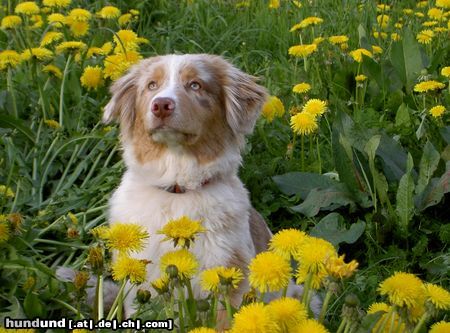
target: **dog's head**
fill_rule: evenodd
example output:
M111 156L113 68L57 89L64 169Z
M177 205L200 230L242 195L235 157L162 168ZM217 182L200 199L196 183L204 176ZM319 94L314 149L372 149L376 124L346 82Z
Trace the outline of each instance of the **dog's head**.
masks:
M199 161L210 161L225 152L227 148L241 146L244 136L251 132L266 97L266 90L254 82L255 78L242 72L220 57L206 54L194 54L190 55L173 55L159 56L143 60L111 86L112 98L105 107L103 119L105 123L119 119L123 141L132 145L137 159L141 164L154 159L167 149L177 148L190 153Z

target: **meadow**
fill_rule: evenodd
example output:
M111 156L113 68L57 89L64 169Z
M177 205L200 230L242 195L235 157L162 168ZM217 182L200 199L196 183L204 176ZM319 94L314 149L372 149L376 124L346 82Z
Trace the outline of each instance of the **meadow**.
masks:
M215 332L217 307L224 306L233 333L268 332L426 332L439 333L450 332L450 221L449 217L450 165L450 0L372 1L338 0L264 1L189 0L105 1L60 0L21 1L9 0L0 4L0 333L4 318L123 318L121 308L127 280L139 290L151 283L156 292L139 291L136 316L147 320L177 318L178 332ZM256 257L249 266L251 290L239 310L230 306L229 295L243 277L238 269L220 267L199 273L188 246L204 233L200 223L187 217L172 221L163 233L174 242L174 253L169 253L162 268L133 259L133 253L151 239L142 228L124 224L116 228L106 226L107 202L124 171L117 127L101 124L102 110L109 98L108 86L141 58L170 53L208 53L221 55L241 69L257 77L271 94L246 145L240 176L249 191L254 207L263 215L275 234L269 250ZM262 298L269 291L285 292L287 282L291 279L306 286L301 301L282 297L269 303ZM111 309L104 309L102 282L112 277L122 288ZM199 274L209 297L203 300L192 299L189 280ZM94 305L86 300L86 285L89 274L99 277ZM74 281L62 282L54 274L58 266L71 267L78 271ZM314 292L323 299L323 307L316 319L307 307ZM160 281L144 281L144 269L162 269ZM123 251L122 261L111 262L110 250Z

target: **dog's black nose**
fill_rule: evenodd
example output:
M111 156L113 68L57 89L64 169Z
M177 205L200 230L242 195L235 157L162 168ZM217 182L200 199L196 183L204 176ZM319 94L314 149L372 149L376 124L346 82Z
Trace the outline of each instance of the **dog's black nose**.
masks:
M165 97L156 97L152 103L151 108L152 113L158 118L162 119L167 117L170 116L175 108L175 102L173 99Z

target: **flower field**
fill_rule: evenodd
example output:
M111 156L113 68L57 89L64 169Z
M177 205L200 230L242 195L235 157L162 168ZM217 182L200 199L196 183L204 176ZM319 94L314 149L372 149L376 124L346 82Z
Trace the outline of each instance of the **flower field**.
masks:
M450 208L450 1L281 0L277 1L176 0L164 1L3 0L0 11L0 332L10 332L2 326L5 318L125 319L121 306L131 287L137 290L135 319L160 320L174 317L178 332L210 333L226 329L232 333L281 332L395 333L450 332ZM253 206L263 215L274 233L268 250L255 256L246 273L235 267L216 267L202 271L190 248L208 230L187 215L168 222L160 232L175 248L162 256L160 266L133 257L153 237L138 225L118 223L111 227L106 224L108 200L124 171L117 127L101 124L102 109L110 98L108 86L142 58L169 53L218 53L246 72L256 76L270 94L253 133L247 140L240 177L249 190ZM251 289L238 308L230 302L234 291L247 275ZM71 281L62 281L54 273L59 266L72 267L76 273ZM103 287L115 280L119 292L109 303ZM288 285L303 284L303 294L296 298L288 297ZM194 299L191 280L198 280L206 298ZM145 270L161 271L157 281L146 281ZM95 288L87 288L90 275L96 277ZM96 289L92 299L88 297L88 289ZM112 261L112 250L120 254Z

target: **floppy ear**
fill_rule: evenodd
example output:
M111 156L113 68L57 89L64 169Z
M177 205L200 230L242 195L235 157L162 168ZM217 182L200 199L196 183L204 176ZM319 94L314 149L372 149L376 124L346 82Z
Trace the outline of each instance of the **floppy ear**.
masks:
M265 101L267 97L267 93L266 89L255 82L256 78L247 74L232 66L227 66L227 79L224 87L225 91L226 117L229 124L233 131L237 134L243 134L243 135L251 133Z
M104 111L102 121L105 123L109 123L113 121L119 120L122 125L130 126L134 122L136 97L137 81L137 69L135 65L123 76L113 83L110 89L112 96L108 104L104 107Z

